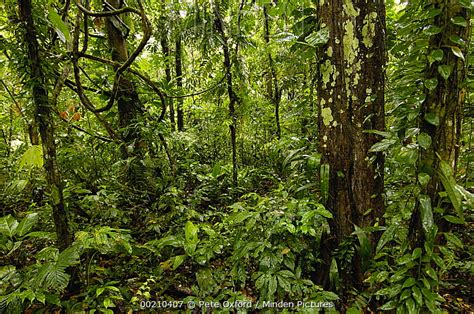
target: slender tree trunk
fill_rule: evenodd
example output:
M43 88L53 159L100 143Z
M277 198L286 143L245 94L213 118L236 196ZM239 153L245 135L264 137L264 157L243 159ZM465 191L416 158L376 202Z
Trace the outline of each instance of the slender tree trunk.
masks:
M320 148L322 153L322 163L329 165L329 195L324 205L335 214L330 226L336 237L331 246L334 248L352 234L355 224L361 228L374 225L376 221L381 219L384 212L383 188L384 184L383 175L384 160L382 154L369 154L369 148L380 139L364 131L371 130L384 130L384 75L385 53L384 43L385 25L385 13L383 0L377 0L368 2L348 0L327 0L318 2L318 11L321 26L329 32L329 41L319 49L319 77L317 83L317 100L319 107ZM348 269L339 269L343 284L347 286L361 286L363 277L363 260L359 253L354 259Z
M435 17L434 24L442 28L443 32L431 37L429 48L430 52L437 50L443 51L443 59L432 63L425 71L425 80L437 80L437 86L431 90L425 89L426 97L422 105L420 116L420 132L430 135L431 141L430 147L422 148L419 163L420 171L429 175L430 179L423 192L425 195L429 196L434 206L439 206L441 199L439 193L444 190L440 178L440 161L446 162L456 171L460 145L463 106L465 101L466 92L466 64L471 30L470 25L470 11L460 5L458 1L451 1L431 0L431 5L442 10L442 13ZM411 237L414 246L422 246L423 236L418 205L412 219ZM455 17L465 19L466 25L457 25L452 22ZM441 231L446 231L447 225L439 224ZM460 42L452 42L453 37L460 38ZM450 76L445 78L442 74Z
M215 3L215 26L218 32L222 39L222 46L224 54L224 67L226 74L227 89L228 93L229 101L229 114L231 121L229 126L231 138L232 156L232 166L233 164L232 179L234 188L238 187L238 179L237 156L236 133L237 117L235 107L238 102L238 98L233 89L232 65L231 62L230 51L228 43L228 39L224 29L223 21L221 15L218 3Z
M161 27L162 27L161 38L160 42L161 44L163 56L165 57L165 70L166 80L168 87L172 80L171 69L171 56L170 52L168 36L168 32L166 28L165 19L166 21L167 16L162 16ZM172 131L175 131L176 127L174 107L172 98L168 98L167 102L168 102L169 111L171 127ZM166 2L162 1L162 6L161 8L162 12L165 12L165 3Z
M270 72L271 72L270 97L274 105L275 122L277 139L281 139L280 113L281 91L279 87L279 84L273 58L269 49L268 53L268 57ZM267 11L267 7L268 6L264 5L263 10L264 14L265 26L265 34L264 38L268 48L270 40L270 35L269 16Z
M176 79L176 83L179 91L182 92L183 84L182 58L183 54L182 53L182 45L181 36L179 35L175 42L175 63ZM178 98L177 103L178 101L177 108L177 122L179 131L184 131L184 121L183 102L183 98Z
M142 159L145 145L137 124L142 116L143 110L135 85L124 73L119 80L119 85L116 98L118 106L119 127L122 131L122 136L124 140L124 144L122 147L122 157L125 159L132 157L138 158L131 164L128 176L128 180L131 185L137 187L137 183L143 182L144 167L139 159ZM112 60L123 64L128 58L127 42L121 29L117 28L120 23L119 16L106 17L106 27L108 40L111 50ZM106 11L111 9L108 5L116 9L120 8L120 0L110 0L103 3Z
M29 64L29 73L35 107L35 120L39 128L42 143L44 166L49 187L51 191L52 203L52 213L57 235L57 241L59 249L63 250L69 246L73 241L73 236L69 229L68 220L64 202L62 185L57 164L56 151L56 147L54 139L54 129L51 109L48 97L45 76L42 70L36 31L33 19L31 0L18 0L20 19L24 28L24 43L27 49Z

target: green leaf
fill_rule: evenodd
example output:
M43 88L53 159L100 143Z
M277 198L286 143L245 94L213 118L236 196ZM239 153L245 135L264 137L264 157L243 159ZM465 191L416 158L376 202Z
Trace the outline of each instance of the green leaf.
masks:
M71 41L70 32L68 27L59 14L55 12L54 8L49 8L48 17L48 19L51 23L59 37L62 42L64 42Z
M420 308L423 304L423 297L420 289L416 285L412 287L412 295L419 307L420 305Z
M379 152L384 151L386 150L397 142L397 140L395 139L383 139L383 140L373 145L369 150L369 152Z
M421 248L417 248L413 250L412 254L412 258L413 260L417 259L421 256L422 252L422 249Z
M459 4L463 7L469 10L472 10L472 4L471 0L459 0Z
M327 200L329 193L329 183L330 169L328 164L322 164L320 170L320 188L322 201L324 202Z
M397 301L393 300L391 301L390 301L386 303L379 308L379 310L386 311L392 310L396 308L397 308Z
M402 288L408 288L414 286L416 282L415 278L411 277L407 279L406 279L402 286Z
M455 235L451 233L444 233L445 239L446 237L447 242L457 247L462 249L464 246L462 241Z
M464 56L460 48L455 46L451 46L451 49L454 55L462 59L463 60L465 60Z
M442 61L444 56L444 53L442 49L434 49L436 50L432 50L429 55L430 58L435 61Z
M435 254L434 254L431 256L434 262L439 266L441 270L446 270L446 265L444 261L439 255Z
M421 147L424 149L428 149L430 146L432 142L432 140L431 138L427 133L423 132L417 136L417 141L420 147Z
M438 67L438 71L441 76L446 80L450 77L451 74L453 69L452 66L448 65L439 65Z
M449 37L450 41L451 41L456 44L460 46L464 46L465 45L465 41L460 37L457 35L452 35Z
M187 256L185 255L179 255L170 259L172 262L172 269L175 270L184 262Z
M354 233L357 237L359 241L360 248L361 266L363 271L367 270L370 261L371 251L372 250L370 242L365 231L357 226L358 225L354 225L355 230Z
M429 123L436 126L439 126L440 122L438 115L437 115L434 113L430 112L425 114L424 119Z
M440 33L444 30L442 28L434 25L429 25L423 32L429 36L432 36Z
M465 224L465 220L460 218L456 216L450 215L446 215L442 217L447 221L454 224Z
M39 145L33 145L30 147L25 151L20 159L19 164L20 168L28 167L31 168L36 167L41 168L43 165L43 160L42 147Z
M322 28L316 32L314 32L307 36L305 39L307 43L313 46L323 45L327 43L329 39L329 30L327 27L323 27L325 28Z
M405 304L407 308L409 314L416 313L417 313L416 309L416 305L414 300L412 298L408 298L405 302Z
M426 270L425 268L425 273L430 277L437 282L438 280L438 278L436 272L433 268L429 267Z
M195 226L191 221L187 221L185 227L185 243L184 247L186 252L190 255L191 255L195 252L198 241L199 243L198 234L198 227Z
M385 245L385 244L394 239L394 235L396 230L397 230L397 226L394 224L395 225L390 225L387 229L382 235L379 240L376 249L376 253L377 255L380 251Z
M418 180L421 186L424 187L426 186L431 178L428 174L422 172L418 174Z
M422 227L426 235L428 236L431 232L434 223L430 197L426 195L420 195L419 197L420 205L421 217Z
M22 219L18 226L17 232L20 237L23 236L30 231L33 226L35 225L39 218L37 213L31 213Z
M17 220L10 215L6 215L8 216L0 217L0 233L7 236L7 237L12 238L17 232L18 225L19 225Z
M270 278L268 282L268 296L270 296L270 297L274 295L277 289L277 277L275 276L270 276Z
M463 214L461 208L462 196L456 188L456 181L454 177L452 167L446 162L441 159L439 166L440 175L440 179L452 204L456 211L459 217L463 217Z
M467 22L464 17L460 16L456 16L456 17L451 18L451 22L456 25L458 25L463 27L467 27Z
M432 79L427 79L424 81L424 85L427 89L431 91L435 89L437 87L438 83L438 79L436 78L430 78Z
M74 245L67 248L60 253L58 257L57 264L59 267L63 267L65 268L76 264L79 263L79 257L78 247Z

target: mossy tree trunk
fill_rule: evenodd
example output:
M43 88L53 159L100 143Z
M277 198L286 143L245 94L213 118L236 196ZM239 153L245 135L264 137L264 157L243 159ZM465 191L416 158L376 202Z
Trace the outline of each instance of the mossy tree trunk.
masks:
M33 18L32 7L31 0L18 0L19 12L20 20L23 26L24 35L23 39L28 55L28 72L35 108L35 122L39 129L43 153L44 167L52 201L52 215L56 230L58 247L61 251L68 247L73 241L73 235L70 231L63 195L63 189L57 164L56 147L54 136L54 129L51 105L48 98L46 78L42 68L36 29Z
M318 51L319 69L319 76L317 80L317 100L319 108L320 149L322 153L322 162L329 166L329 193L324 205L335 214L330 226L336 238L326 244L327 248L335 249L353 233L355 224L361 228L372 226L381 219L384 212L383 188L384 184L383 173L384 159L381 154L373 154L368 151L380 138L365 131L372 130L384 130L384 112L385 12L383 0L377 0L368 2L360 0L327 0L318 2L318 12L321 30L323 34L327 31L329 39ZM358 286L362 283L364 268L362 254L356 254L352 261L338 261L339 273L345 286ZM376 240L374 236L369 235L372 245ZM331 257L327 254L326 259Z

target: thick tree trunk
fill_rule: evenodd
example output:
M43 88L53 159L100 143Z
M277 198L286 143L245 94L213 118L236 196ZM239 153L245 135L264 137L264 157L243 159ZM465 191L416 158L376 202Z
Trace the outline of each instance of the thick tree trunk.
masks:
M458 1L450 1L432 0L431 5L442 10L442 13L435 18L434 25L439 26L444 31L431 37L429 48L430 52L437 50L443 50L443 59L432 63L425 71L425 80L437 80L437 85L433 90L425 89L426 97L422 105L420 116L420 132L430 135L431 143L426 149L422 147L419 162L420 171L427 174L431 177L423 193L430 197L433 206L439 206L441 199L439 192L444 190L439 176L440 172L440 161L446 162L456 171L459 152L462 121L462 111L466 94L466 72L467 68L466 61L462 58L467 58L471 30L470 25L470 11L460 5ZM411 237L413 246L422 246L423 238L418 205L412 219ZM452 22L455 17L465 19L466 25L457 25ZM462 42L453 42L451 38L460 38ZM447 226L440 224L440 229L446 231ZM443 77L442 73L450 75L447 79Z
M30 79L35 107L35 120L39 128L42 143L44 166L49 187L51 191L53 214L53 219L56 230L58 247L62 251L69 246L73 241L73 236L69 229L68 219L66 213L63 195L63 189L57 164L53 122L51 109L48 97L45 76L42 70L35 25L33 20L31 0L18 0L20 19L24 28L24 43L28 52Z
M134 82L128 78L124 73L119 80L119 84L116 98L118 106L119 127L122 131L122 136L124 140L124 144L122 147L122 154L124 159L134 157L141 159L143 155L145 145L137 124L142 116L143 110ZM123 64L128 58L127 40L118 25L121 25L120 16L112 16L106 18L106 27L108 40L111 50L112 60ZM137 188L137 183L142 182L144 170L140 160L136 160L131 164L128 176L128 182ZM112 9L109 5L116 9L120 8L120 0L110 0L104 3L104 8L108 11Z
M332 245L336 247L354 231L354 224L362 228L374 225L376 221L381 219L384 212L383 187L383 168L384 162L382 154L370 154L368 149L379 140L375 135L364 132L368 130L384 130L384 114L385 14L383 0L376 0L371 2L347 0L327 0L318 2L318 11L322 28L328 28L329 40L319 51L319 76L317 84L317 99L319 106L320 147L322 154L322 163L329 165L329 194L325 206L335 214L330 226L336 237ZM362 284L363 272L361 265L361 258L358 254L349 269L339 269L344 284L350 286Z

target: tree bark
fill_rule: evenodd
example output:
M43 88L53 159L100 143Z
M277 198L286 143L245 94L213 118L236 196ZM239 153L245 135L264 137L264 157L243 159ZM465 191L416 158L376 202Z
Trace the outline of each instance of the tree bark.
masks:
M269 48L268 53L268 59L270 71L270 87L269 89L270 93L269 95L274 105L275 125L277 138L280 139L281 137L280 112L281 92L279 85L277 74L275 67L273 58ZM264 38L268 48L270 40L270 33L269 16L267 10L267 5L264 5L263 10L264 14L265 26L265 34Z
M183 85L182 57L182 44L181 37L178 33L178 37L175 42L175 60L176 82L178 90L182 93ZM184 121L183 102L183 98L179 97L177 101L178 102L177 107L177 119L178 131L184 131Z
M229 107L229 115L231 122L229 126L231 138L232 158L232 180L234 188L237 188L238 184L237 152L236 137L236 133L237 117L235 107L238 101L237 95L235 93L233 87L232 66L229 47L228 43L228 39L224 29L224 26L219 7L218 3L215 3L215 27L222 39L222 47L224 55L224 67L226 74L226 79L229 102L228 109Z
M144 168L140 160L143 156L145 144L140 132L138 124L143 113L143 109L134 83L124 73L119 80L119 84L116 98L118 106L119 127L122 131L122 137L124 141L122 148L122 156L124 159L136 157L136 160L131 164L128 174L128 180L131 185L137 187L137 183L140 184L143 180ZM120 25L120 16L111 16L106 18L106 28L108 40L111 50L111 54L112 60L122 64L128 59L127 40L118 25ZM119 9L122 1L116 0L110 0L103 3L106 11L111 10L110 6L115 9Z
M37 37L36 28L33 20L31 0L18 0L20 19L24 28L24 43L27 49L29 64L29 76L32 88L32 93L35 106L35 121L39 128L39 131L42 142L43 157L48 185L51 191L52 201L52 213L57 235L57 242L58 246L61 251L67 248L73 241L73 236L69 229L68 217L65 208L62 185L58 168L56 154L56 145L54 139L54 130L51 106L49 102L44 72L42 70Z
M370 154L368 149L380 139L373 134L366 133L367 130L384 130L384 113L385 13L383 0L377 0L369 2L348 0L328 0L318 2L318 11L322 33L326 28L329 33L329 41L320 48L318 53L319 65L319 76L317 82L317 100L319 107L320 148L322 153L322 163L329 165L329 195L324 205L335 215L330 224L335 237L329 247L335 248L352 234L355 224L361 228L372 226L381 219L384 211L383 188L384 184L383 173L384 160L382 154ZM339 269L343 284L347 286L361 286L364 270L361 264L361 256L357 253L349 269ZM376 238L369 235L373 244Z
M420 132L429 135L432 143L426 149L422 148L419 160L419 168L420 172L428 174L431 178L422 193L430 197L433 206L441 206L441 198L439 194L444 190L440 178L440 161L446 162L456 171L460 145L463 108L467 91L465 82L467 73L466 61L462 58L467 58L471 30L470 25L470 11L460 5L458 1L449 1L433 0L427 5L434 9L441 9L442 13L435 17L434 25L442 28L443 32L431 37L429 45L429 52L436 50L443 50L443 60L430 63L425 72L425 80L437 80L437 86L431 90L425 88L426 98L422 104L419 118L420 124ZM417 205L412 219L410 231L413 247L421 246L424 239L418 206ZM466 22L465 26L457 25L452 22L454 17L462 17ZM452 70L448 78L444 79L440 66ZM456 43L451 40L452 36L458 36L465 44ZM447 227L445 223L441 222L439 231L446 231ZM456 56L455 51L461 55Z

